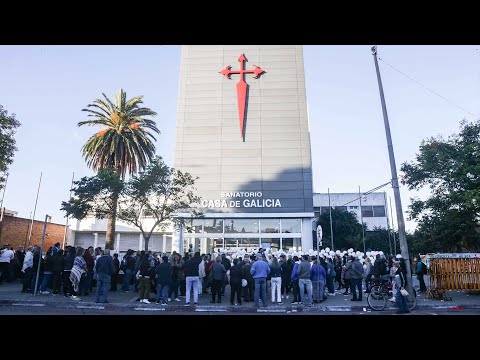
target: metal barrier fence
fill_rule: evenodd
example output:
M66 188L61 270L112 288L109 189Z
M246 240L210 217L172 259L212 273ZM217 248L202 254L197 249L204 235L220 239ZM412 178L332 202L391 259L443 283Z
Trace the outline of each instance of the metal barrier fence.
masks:
M480 290L480 254L475 253L473 254L437 254L429 256L429 267L430 289L438 291L461 290Z

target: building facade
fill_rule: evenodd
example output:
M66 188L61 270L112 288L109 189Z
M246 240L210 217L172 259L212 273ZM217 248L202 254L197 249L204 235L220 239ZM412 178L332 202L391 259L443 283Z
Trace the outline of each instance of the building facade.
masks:
M359 197L359 193L330 193L330 206L337 209L356 213L358 221L366 223L368 230L372 230L376 227L387 229L388 227L388 207L386 201L386 195L382 192L375 192ZM313 198L314 214L317 219L322 213L329 212L329 195L326 193L314 193Z
M174 167L198 177L196 183L197 193L202 199L199 209L204 214L203 218L193 219L179 237L179 250L190 249L211 252L217 249L260 248L307 250L312 248L311 220L313 216L311 156L302 46L292 45L263 46L259 45L211 46L183 46L181 62L177 116L177 128ZM183 214L187 219L190 214Z

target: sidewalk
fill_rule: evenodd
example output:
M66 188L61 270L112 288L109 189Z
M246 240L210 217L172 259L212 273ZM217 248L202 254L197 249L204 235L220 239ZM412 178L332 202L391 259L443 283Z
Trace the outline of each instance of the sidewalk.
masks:
M0 306L42 306L67 308L108 309L132 309L143 311L188 312L215 312L260 313L264 312L273 313L290 313L301 312L306 313L370 311L366 299L367 294L363 294L362 302L350 302L351 295L343 295L343 291L339 291L320 304L316 304L312 307L291 304L292 296L288 299L282 299L283 303L279 305L270 303L270 294L267 290L267 307L256 307L250 302L235 306L230 305L230 286L226 286L225 295L221 304L210 304L211 294L200 295L197 307L193 305L193 293L190 306L185 306L185 298L181 297L179 302L175 301L169 302L167 306L158 305L154 303L146 304L136 301L139 295L133 291L125 293L120 290L113 292L109 292L108 304L95 304L95 292L82 297L80 301L76 301L62 295L41 295L38 291L35 297L31 294L21 293L22 284L18 280L9 284L4 282L0 287ZM418 294L417 299L417 309L448 309L452 310L473 309L480 309L480 296L468 295L462 291L450 291L451 301L442 301L426 299L424 294ZM395 310L394 304L388 304L389 310ZM154 301L154 293L150 293L151 299ZM414 278L414 286L419 286L415 282L417 278Z

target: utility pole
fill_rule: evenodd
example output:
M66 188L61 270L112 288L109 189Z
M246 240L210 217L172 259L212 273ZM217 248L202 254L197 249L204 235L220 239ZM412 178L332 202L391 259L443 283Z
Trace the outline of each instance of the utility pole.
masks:
M62 249L65 249L65 245L67 234L68 225L69 219L68 214L66 220L66 221L63 238ZM72 196L72 190L74 182L74 173L73 171L71 183L70 189L69 198L69 200Z
M405 225L402 207L396 166L392 141L388 117L383 88L377 58L377 47L375 46L371 48L376 70L377 79L378 83L383 114L386 137L389 156L394 196L396 208L397 222L401 252L402 256L405 260L407 269L408 287L409 296L413 296L413 292L411 268L408 247L406 238Z
M328 187L328 192L329 206L329 210L330 226L330 230L332 247L332 251L334 251L334 240L333 229L332 214L331 210L330 195L329 189ZM319 251L320 251L319 247L318 250Z
M387 220L388 241L389 245L389 254L392 255L391 237L389 220L388 211L388 209L386 197L386 193L384 190L384 196L385 212Z
M392 234L394 245L394 253L395 257L397 255L396 246L396 237L394 228L393 215L393 209L391 203L391 198L389 195L390 210L391 214L392 228Z
M30 244L32 234L35 216L38 200L39 193L41 184L42 176L42 172L41 172L38 186L35 204L34 206L33 217L32 216L29 232L27 245L26 249Z
M39 254L39 258L36 275L35 285L34 292L33 296L36 296L37 290L38 289L39 275L41 268L42 257L45 239L45 238L47 223L51 218L52 217L47 214L45 218L42 235L42 240L40 249Z
M361 201L361 196L360 185L359 188L359 208L361 220L362 230L362 234L363 246L364 254L366 253L365 236L364 226L363 219L363 215Z

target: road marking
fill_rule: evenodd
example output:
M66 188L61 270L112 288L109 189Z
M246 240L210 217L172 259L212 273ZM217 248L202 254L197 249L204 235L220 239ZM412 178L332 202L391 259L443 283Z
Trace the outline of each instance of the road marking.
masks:
M102 310L106 308L103 306L89 306L83 305L79 305L77 306L76 307L76 308L81 309L95 309Z
M196 310L194 311L199 312L227 312L227 309L223 308L214 308L216 307L204 308L204 307L202 308L198 307L194 309Z
M36 303L12 303L13 306L25 306L40 307L44 307L45 305L46 304Z
M331 311L348 312L353 310L349 307L339 306L326 306L326 311Z
M282 313L286 312L286 310L282 309L257 309L257 312L274 313Z
M144 308L136 307L138 308L134 308L134 310L145 311L163 311L166 309L164 308Z

